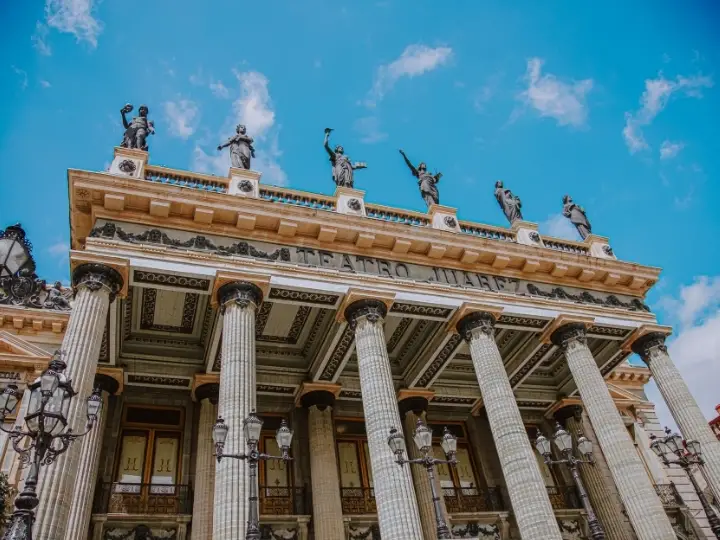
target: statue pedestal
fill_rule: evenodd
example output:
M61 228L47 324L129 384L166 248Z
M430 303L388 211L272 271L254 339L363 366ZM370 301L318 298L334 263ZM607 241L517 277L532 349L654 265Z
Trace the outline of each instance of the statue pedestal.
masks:
M608 259L617 259L609 243L609 238L591 234L582 242L589 247L589 252L591 256Z
M544 245L538 231L538 224L531 222L521 220L517 220L512 223L511 228L516 234L517 243L539 247L545 246Z
M253 198L259 198L259 184L262 173L255 171L231 167L228 176L230 180L228 191L230 195Z
M432 204L427 211L430 218L432 228L455 232L461 232L457 218L457 209L437 204Z
M362 216L366 216L364 202L365 191L339 186L336 189L334 196L336 200L336 210L338 213Z
M138 178L143 179L145 166L147 164L149 155L146 151L121 147L114 147L114 158L111 164L108 172L111 174L124 177Z

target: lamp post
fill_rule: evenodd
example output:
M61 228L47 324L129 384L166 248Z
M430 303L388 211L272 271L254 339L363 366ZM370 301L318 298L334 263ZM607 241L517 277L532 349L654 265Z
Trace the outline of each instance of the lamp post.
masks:
M76 394L70 382L63 373L66 367L62 351L57 351L46 370L28 388L30 394L25 421L26 431L16 425L13 430L6 430L2 426L5 417L14 411L19 401L19 393L16 385L8 385L0 396L0 429L9 434L15 451L19 454L22 463L31 465L22 491L14 501L15 508L8 526L3 536L3 540L31 540L33 523L35 518L35 509L39 503L36 491L40 467L52 464L58 456L64 453L73 441L87 434L94 427L102 406L102 399L98 388L87 399L87 419L86 430L82 433L73 433L71 428L67 426L67 415L71 400ZM25 439L30 443L26 445L22 444Z
M405 442L403 435L394 428L391 429L388 439L388 445L396 457L396 462L401 466L407 463L421 465L425 467L428 474L434 506L438 539L452 539L449 528L442 516L440 502L435 483L435 475L434 471L435 465L442 464L456 465L457 438L445 427L441 445L448 460L440 460L432 457L432 431L418 418L413 440L424 457L409 460L404 458Z
M666 427L664 438L657 438L654 434L650 436L651 442L650 447L666 466L677 465L685 471L691 482L696 492L707 517L711 529L715 536L720 539L720 520L695 479L692 469L693 465L703 466L702 450L699 441L686 441L677 433L673 433ZM673 461L667 458L674 456Z
M553 460L551 454L551 442L541 434L536 438L535 445L539 453L543 456L545 463L549 465L564 464L569 467L583 506L586 512L592 540L605 540L605 533L591 505L588 494L579 472L579 465L585 463L594 465L592 454L592 442L581 434L577 438L577 449L582 456L582 459L577 458L573 452L572 437L558 422L552 440L564 458L557 460Z
M289 454L293 433L289 428L285 419L281 420L281 424L276 433L276 441L282 452L282 456L274 456L258 452L258 446L263 422L256 415L253 410L250 415L243 421L243 426L248 452L243 454L224 454L223 451L229 428L220 416L213 428L213 436L218 464L224 458L230 458L242 460L247 460L249 467L250 486L249 507L249 518L247 523L246 540L260 540L259 515L257 485L257 467L259 461L272 460L282 460L286 462L292 460Z

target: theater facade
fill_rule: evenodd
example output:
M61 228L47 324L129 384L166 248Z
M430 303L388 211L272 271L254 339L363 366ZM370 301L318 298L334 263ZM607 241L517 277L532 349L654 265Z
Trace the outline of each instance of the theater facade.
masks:
M278 455L275 432L284 419L293 431L291 461L263 461L257 470L261 538L269 540L435 540L436 518L430 482L424 467L397 464L387 441L392 428L404 435L409 457L420 457L412 438L419 419L433 429L437 458L445 427L457 440L456 465L436 467L439 512L455 538L550 540L590 538L589 514L565 465L546 465L533 443L540 434L550 437L560 423L576 439L581 435L592 441L594 463L579 467L590 505L608 540L714 538L684 473L664 466L649 449L650 437L663 431L642 388L653 376L684 436L702 442L707 463L702 481L712 493L720 486L720 446L669 357L664 339L672 330L659 324L643 298L658 279L659 269L623 260L605 237L590 235L582 243L539 235L536 224L516 220L509 229L463 221L455 209L435 204L424 214L372 204L361 190L340 187L330 196L265 185L253 170L230 169L227 179L151 165L147 152L117 147L108 172L68 170L72 290L34 280L34 262L6 272L0 292L0 382L26 389L60 348L79 396L101 387L104 405L98 426L54 463L42 468L35 540L93 540L146 538L238 540L245 536L250 486L246 461L215 458L212 429L220 415L229 429L224 453L244 452L243 420L254 411L263 422L259 451ZM26 473L4 433L0 443L2 469L16 486ZM8 227L2 237L31 248L21 228ZM71 423L80 431L85 418L81 406L70 410ZM647 363L643 368L626 362L634 352ZM17 416L19 422L28 403L24 398Z

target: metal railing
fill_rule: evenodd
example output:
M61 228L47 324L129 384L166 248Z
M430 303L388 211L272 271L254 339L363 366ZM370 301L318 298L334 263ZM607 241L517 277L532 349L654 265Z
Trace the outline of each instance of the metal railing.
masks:
M462 233L484 238L510 242L516 242L516 236L514 232L509 230L498 227L487 226L463 221L458 222Z
M180 174L176 171L155 166L145 166L144 177L146 181L166 184L209 192L222 193L228 193L229 179L216 176L193 173L188 173Z
M374 488L353 488L341 487L341 498L343 514L373 514L377 512L375 497L374 492Z
M546 487L552 507L557 510L564 509L578 509L582 508L575 486L548 486Z
M97 488L93 508L93 513L108 514L142 514L165 515L192 514L192 491L190 485L142 484L116 483L100 483Z
M331 211L335 210L336 203L334 198L329 196L324 195L314 194L270 186L261 186L259 192L260 198L271 202L276 202L315 209Z
M655 489L664 507L665 506L681 506L683 503L675 485L672 482L668 484L655 484Z
M260 515L307 515L312 514L312 505L308 489L305 487L283 487L259 485L259 495Z
M479 512L500 511L504 509L502 499L499 488L490 488L486 489L472 488L456 488L442 488L444 499L448 513L473 512Z
M419 212L408 211L404 211L380 205L370 204L365 203L365 208L367 217L384 221L424 227L429 226L430 221L427 215Z

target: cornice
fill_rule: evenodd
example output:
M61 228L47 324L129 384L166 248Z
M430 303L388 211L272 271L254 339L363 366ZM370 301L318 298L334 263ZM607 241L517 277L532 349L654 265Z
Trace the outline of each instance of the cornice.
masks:
M562 252L540 247L499 241L426 227L416 227L363 217L224 194L192 190L170 185L83 171L69 170L72 239L73 247L81 247L95 220L101 217L158 227L192 230L225 236L337 251L419 264L428 264L471 271L488 272L498 275L639 296L644 294L659 277L659 269L633 263ZM164 201L181 210L181 215L175 214L161 218L150 214L150 202L154 200ZM125 197L122 209L106 210L104 200L108 194L114 197ZM196 208L211 213L210 223L197 219ZM362 247L354 245L359 234L363 236ZM80 190L87 196L80 201L76 195ZM322 234L329 229L338 231L333 235ZM475 260L469 264L462 260Z

